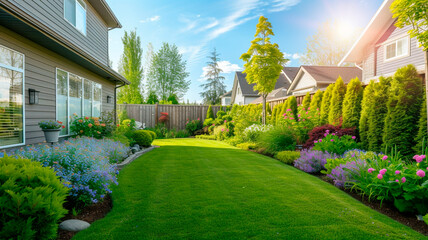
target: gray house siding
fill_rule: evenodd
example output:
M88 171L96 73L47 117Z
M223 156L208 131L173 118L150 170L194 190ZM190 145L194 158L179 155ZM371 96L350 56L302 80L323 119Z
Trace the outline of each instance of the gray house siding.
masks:
M44 48L25 38L5 28L0 26L0 45L4 46L19 52L25 55L25 108L26 144L31 144L44 141L43 133L38 126L38 122L42 120L56 120L56 69L59 68L98 83L102 84L102 111L113 111L114 103L107 103L107 96L113 97L114 93L114 83L105 79L73 62L72 62L61 56ZM28 88L36 89L39 93L39 104L33 105L28 105Z
M423 49L417 47L417 39L413 38L410 39L410 49L409 56L403 57L393 60L389 61L385 61L384 43L390 40L396 39L404 36L408 36L407 31L411 29L411 26L407 26L403 28L397 28L392 24L386 33L387 34L391 33L381 44L377 49L376 74L377 76L384 75L388 75L394 73L398 69L409 64L412 64L417 67L425 64Z
M90 4L85 0L87 7L86 36L78 30L64 18L64 0L8 0L19 8L23 10L48 27L57 32L68 39L74 44L104 64L109 66L108 47L108 29L105 23Z
M375 70L374 72L375 67L374 56L374 46L373 46L366 48L365 58L362 64L362 66L363 72L362 70L363 77L363 81L366 83L368 83L372 77L373 78L375 75Z

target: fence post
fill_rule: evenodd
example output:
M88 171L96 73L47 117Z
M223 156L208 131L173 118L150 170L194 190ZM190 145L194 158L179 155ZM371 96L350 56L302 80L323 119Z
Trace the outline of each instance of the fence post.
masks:
M155 127L158 123L158 103L156 103L155 106Z

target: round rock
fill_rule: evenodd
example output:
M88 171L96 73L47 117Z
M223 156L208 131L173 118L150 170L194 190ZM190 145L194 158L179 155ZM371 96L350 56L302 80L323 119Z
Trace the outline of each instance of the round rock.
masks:
M69 231L76 232L83 230L91 226L90 225L88 222L80 220L74 219L70 219L60 223L59 228L63 230Z

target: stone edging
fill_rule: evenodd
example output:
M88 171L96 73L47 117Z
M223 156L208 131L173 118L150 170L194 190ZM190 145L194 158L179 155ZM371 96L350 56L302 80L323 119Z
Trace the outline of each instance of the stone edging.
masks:
M149 146L151 147L147 148L135 153L132 155L128 157L122 162L116 165L116 168L119 170L123 169L125 166L129 164L136 159L142 155L146 153L151 151L152 150L158 146Z

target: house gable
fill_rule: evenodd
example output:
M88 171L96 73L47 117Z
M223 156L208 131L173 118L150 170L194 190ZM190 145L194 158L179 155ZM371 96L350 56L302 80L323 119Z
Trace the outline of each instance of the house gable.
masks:
M316 80L302 67L301 67L294 80L292 84L288 90L288 94L292 94L294 92L303 91L301 90L311 91L317 84Z

